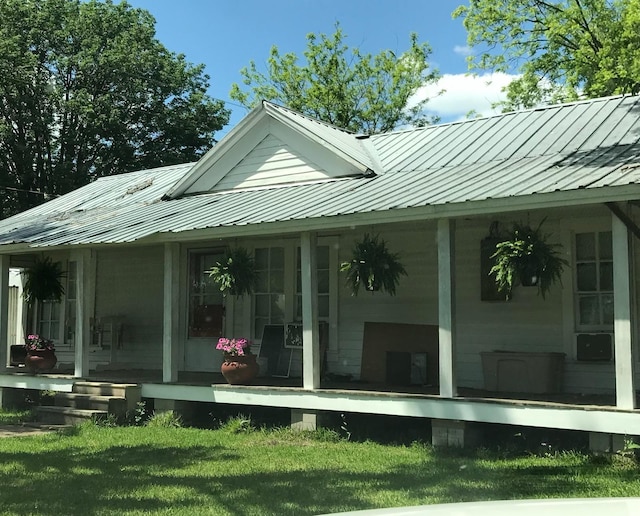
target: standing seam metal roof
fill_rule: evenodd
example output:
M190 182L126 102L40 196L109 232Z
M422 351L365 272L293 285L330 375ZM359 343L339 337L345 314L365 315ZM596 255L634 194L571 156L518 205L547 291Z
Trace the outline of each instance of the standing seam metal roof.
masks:
M358 137L280 107L269 108L320 144L328 140L378 169L375 177L360 177L239 191L216 192L168 200L163 196L194 167L193 163L107 177L33 209L0 222L0 244L25 243L33 247L84 244L133 242L158 233L174 233L192 230L334 217L336 226L341 226L339 216L495 199L514 198L552 192L636 185L640 196L640 97L623 96L550 107L474 120L370 136L365 146Z

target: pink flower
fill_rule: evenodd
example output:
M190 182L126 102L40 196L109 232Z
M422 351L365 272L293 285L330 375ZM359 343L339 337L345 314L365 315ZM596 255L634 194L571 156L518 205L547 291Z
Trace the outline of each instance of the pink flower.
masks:
M220 337L216 346L216 349L221 350L227 355L236 356L243 356L246 354L250 353L250 345L249 341L245 338L235 338L229 339L224 337Z

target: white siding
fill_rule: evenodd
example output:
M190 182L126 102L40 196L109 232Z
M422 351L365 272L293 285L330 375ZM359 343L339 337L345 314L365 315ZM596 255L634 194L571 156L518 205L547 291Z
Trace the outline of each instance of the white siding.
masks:
M328 174L319 166L306 158L295 152L285 143L273 135L268 135L250 152L215 186L215 190L222 190L272 185L323 179L327 178Z

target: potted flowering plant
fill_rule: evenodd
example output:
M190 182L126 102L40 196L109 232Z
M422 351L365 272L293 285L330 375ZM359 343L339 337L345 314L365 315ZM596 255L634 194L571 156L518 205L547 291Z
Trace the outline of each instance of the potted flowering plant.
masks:
M251 353L249 340L245 338L231 338L221 337L216 345L216 349L223 351L224 359L221 368L221 373L230 385L245 385L250 384L257 375L259 371L259 365L257 364L255 355Z
M48 370L53 368L57 362L57 358L55 354L55 348L52 340L44 338L36 334L27 335L25 346L26 353L25 362L25 366L35 372L39 370Z
M245 338L235 338L229 339L222 336L218 341L216 349L223 351L225 359L233 357L251 354L249 341Z

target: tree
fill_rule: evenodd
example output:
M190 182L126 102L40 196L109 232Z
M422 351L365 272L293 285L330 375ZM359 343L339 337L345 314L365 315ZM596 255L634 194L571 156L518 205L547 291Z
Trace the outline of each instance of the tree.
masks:
M267 76L259 71L254 61L240 71L245 86L249 87L249 91L243 91L237 83L232 85L231 98L250 108L254 107L263 99L275 102L350 131L370 134L387 131L404 124L423 125L431 121L422 111L428 99L417 102L409 107L408 102L421 86L438 78L438 72L428 66L427 59L431 52L427 43L418 43L416 34L410 34L410 49L398 56L390 50L385 50L374 56L362 53L356 48L350 50L344 42L345 36L340 26L336 24L336 31L332 36L307 34L307 48L304 53L305 63L301 66L295 53L281 54L276 46L272 47L267 63Z
M541 102L561 102L585 97L590 98L627 93L638 94L640 88L640 1L630 0L471 0L469 5L457 7L452 16L464 18L464 25L468 32L468 44L481 50L470 58L470 69L509 71L516 67L522 74L507 87L508 98L504 106L509 109L533 106Z
M0 0L0 200L3 217L26 209L50 197L65 193L89 182L96 177L195 160L213 144L213 134L228 122L229 113L221 102L207 96L208 78L202 65L195 66L187 62L184 56L169 52L155 37L155 19L146 11L133 8L124 2L115 6L112 2L70 0Z

